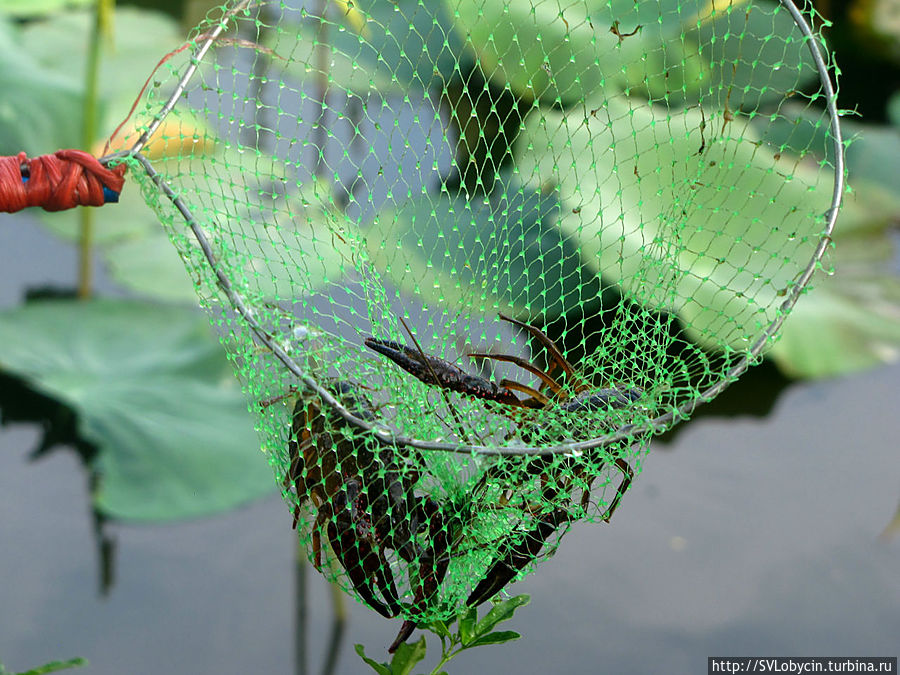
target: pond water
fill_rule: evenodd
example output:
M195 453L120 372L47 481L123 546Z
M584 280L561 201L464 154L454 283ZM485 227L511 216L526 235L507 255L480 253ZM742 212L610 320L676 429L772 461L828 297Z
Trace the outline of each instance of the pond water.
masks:
M473 650L450 663L449 672L520 672L698 673L711 655L897 656L900 631L900 537L880 536L896 514L900 497L900 364L833 381L789 384L764 365L727 393L731 417L708 415L690 422L668 443L656 442L611 524L574 527L554 557L509 591L532 595L508 627L524 634L519 642ZM306 645L308 673L320 673L333 620L328 587L315 571L306 567L306 629L297 643L295 541L289 510L276 494L218 518L155 526L110 525L116 544L115 582L107 595L100 595L98 563L86 474L74 453L62 451L28 461L41 432L34 424L0 427L0 660L13 671L57 659L83 655L92 665L77 672L100 674L296 673L296 647ZM0 308L19 303L24 286L53 282L70 283L75 273L75 253L22 218L0 217ZM336 673L364 673L368 669L353 652L353 643L364 643L369 654L382 659L399 626L348 600L349 616ZM764 418L740 412L772 408Z

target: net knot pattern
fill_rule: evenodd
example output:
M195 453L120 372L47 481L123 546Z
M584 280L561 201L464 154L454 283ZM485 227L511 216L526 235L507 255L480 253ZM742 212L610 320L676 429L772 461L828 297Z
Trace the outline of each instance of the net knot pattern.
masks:
M575 522L610 522L640 471L651 438L683 420L760 359L822 262L842 191L843 167L829 60L812 9L783 2L639 2L576 0L310 0L306 2L237 2L218 9L192 36L191 47L167 60L142 99L137 118L144 131L133 151L154 134L177 152L151 162L136 152L122 154L178 249L256 412L263 447L315 567L380 614L416 623L445 618L488 600L550 556Z

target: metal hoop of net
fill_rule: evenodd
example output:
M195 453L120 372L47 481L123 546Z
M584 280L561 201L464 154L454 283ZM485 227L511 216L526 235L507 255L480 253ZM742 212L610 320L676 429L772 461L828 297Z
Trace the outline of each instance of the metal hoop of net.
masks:
M813 10L784 2L644 2L573 0L317 0L289 3L245 0L218 10L158 72L137 113L143 134L111 159L135 164L144 195L170 233L258 415L262 444L317 568L382 614L417 622L446 617L488 599L551 553L572 522L609 520L636 474L651 437L687 417L761 358L828 249L843 187L842 144L829 68Z

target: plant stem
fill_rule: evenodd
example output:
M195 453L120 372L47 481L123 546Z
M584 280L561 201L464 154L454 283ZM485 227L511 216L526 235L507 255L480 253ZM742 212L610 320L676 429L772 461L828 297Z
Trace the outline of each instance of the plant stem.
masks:
M295 632L294 636L295 642L295 675L307 675L307 637L306 624L307 596L306 571L306 558L303 550L299 543L295 541Z
M105 36L111 36L115 0L96 0L93 27L89 40L86 67L81 142L82 148L90 150L96 138L98 86L101 43ZM92 245L93 213L92 209L82 208L80 212L78 288L78 298L83 299L89 298L92 291Z
M328 643L328 649L326 655L326 660L322 671L323 675L332 675L335 671L347 620L347 610L343 592L335 581L330 583L333 617L330 639Z
M431 675L439 675L444 664L445 664L463 650L461 648L453 651L460 643L457 638L451 635L449 639L449 646L445 641L444 637L440 636L441 641L442 653L441 659L432 671Z
M454 652L449 651L442 653L442 658L432 671L431 675L439 675L444 664L445 664L455 656L462 650L458 650Z

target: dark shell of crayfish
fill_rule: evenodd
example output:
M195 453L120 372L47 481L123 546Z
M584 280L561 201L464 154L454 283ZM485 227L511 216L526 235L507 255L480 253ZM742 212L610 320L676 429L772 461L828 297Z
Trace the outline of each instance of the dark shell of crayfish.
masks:
M368 337L365 341L367 347L385 356L424 383L480 399L489 400L516 406L521 405L519 400L512 391L480 377L470 374L446 360L421 353L400 343Z

